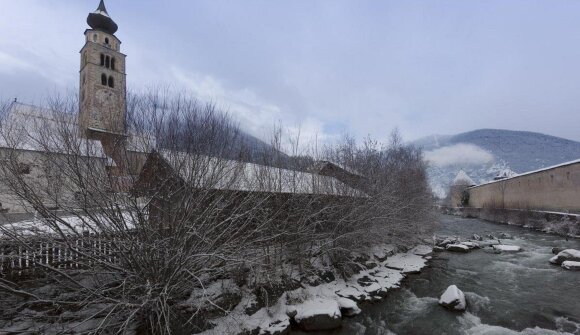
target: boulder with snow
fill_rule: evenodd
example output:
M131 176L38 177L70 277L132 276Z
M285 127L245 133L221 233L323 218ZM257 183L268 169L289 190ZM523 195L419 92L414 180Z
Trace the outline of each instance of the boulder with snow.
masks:
M445 247L450 244L455 244L459 242L457 239L447 238L444 239L439 241L437 241L436 246L443 247Z
M494 245L492 246L494 250L502 252L517 252L522 251L522 248L518 246L510 245L506 245L500 244L498 245Z
M387 259L387 257L395 254L397 249L395 245L384 244L386 245L377 245L373 246L371 250L371 254L378 260L382 262L383 261Z
M406 253L400 253L388 258L384 265L388 268L402 271L404 274L413 273L419 273L421 269L425 266L427 261L422 257L414 254L411 252Z
M364 291L370 295L373 299L374 300L380 300L380 298L382 298L386 297L387 293L387 289L382 287L381 285L375 282L368 286L364 288Z
M445 248L443 247L438 246L434 246L433 249L434 252L440 252L445 251Z
M344 298L338 298L337 301L338 304L342 315L347 316L347 317L354 316L360 313L361 311L356 302L350 299Z
M480 245L476 242L469 241L467 242L461 242L460 244L467 246L470 249L479 249L480 247Z
M475 241L482 241L483 239L482 237L477 234L473 234L472 239Z
M425 245L420 245L416 246L412 249L409 251L416 255L421 256L426 256L430 255L433 251L433 249L431 246Z
M470 250L471 249L467 246L462 244L450 244L446 246L446 250L456 252L469 252Z
M576 271L580 271L580 262L576 261L563 261L561 267L567 270Z
M455 285L450 285L442 295L439 300L439 304L446 308L454 310L462 311L466 309L466 302L464 293Z
M341 319L342 316L339 304L336 300L318 298L316 299L308 300L298 305L290 307L288 313L290 317L294 319L298 327L306 331L312 331L329 330L339 328L342 322Z
M555 256L550 259L550 263L560 265L565 261L569 261L580 262L580 250L572 249L567 249L560 252Z
M348 285L335 292L339 297L347 298L358 302L363 301L364 301L367 295L356 287L354 286Z

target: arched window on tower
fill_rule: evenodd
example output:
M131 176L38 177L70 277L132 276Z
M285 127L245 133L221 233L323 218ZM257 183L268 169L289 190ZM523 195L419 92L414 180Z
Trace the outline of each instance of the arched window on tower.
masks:
M105 86L107 85L107 78L106 74L103 73L101 76L101 84Z
M109 39L107 38L105 38L105 44L108 45L109 45Z
M109 76L108 81L108 86L112 88L114 88L114 80L112 76Z
M110 68L110 57L108 56L106 56L105 61L105 66L106 68Z
M105 56L104 54L100 54L100 65L103 66L105 65Z
M111 59L111 69L114 70L115 70L115 59L113 56Z

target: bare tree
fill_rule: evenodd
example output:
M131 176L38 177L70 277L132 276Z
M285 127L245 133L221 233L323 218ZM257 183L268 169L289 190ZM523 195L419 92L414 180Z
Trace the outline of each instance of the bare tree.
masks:
M192 300L192 291L200 292L218 279L229 278L264 293L263 300L275 296L278 278L290 278L295 268L303 274L321 271L309 261L314 258L324 259L347 275L353 272L351 254L377 243L408 243L430 228L431 199L420 149L404 144L396 132L385 145L367 138L360 146L350 137L319 152L300 144L300 134L290 140L291 155L331 161L342 167L354 179L341 181L336 178L306 172L309 159L290 161L282 151L282 127L274 131L271 147L263 148L261 164L243 163L251 149L242 145L238 125L213 105L200 103L183 95L169 95L161 90L128 97L128 137L115 137L102 141L84 138L76 127L77 101L72 96L50 100L48 116L36 117L8 115L2 124L1 135L4 146L0 151L0 182L31 219L23 222L12 222L0 226L0 243L3 249L2 268L6 276L0 279L0 295L10 305L1 312L6 319L32 309L41 325L37 332L64 326L62 321L73 316L84 321L86 332L107 331L117 333L135 329L152 334L174 334L184 327L188 330L204 327L209 305L220 311L227 307L198 296ZM22 285L22 275L37 278L33 285ZM103 142L116 148L103 148Z

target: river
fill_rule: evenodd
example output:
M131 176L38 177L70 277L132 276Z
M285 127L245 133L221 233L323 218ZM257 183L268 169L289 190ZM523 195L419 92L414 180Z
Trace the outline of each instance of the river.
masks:
M467 219L441 215L437 234L441 236L458 236L466 239L475 233L481 236L492 234L496 236L503 232L513 236L514 240L502 240L504 244L517 245L523 247L523 252L497 254L483 250L476 250L466 254L446 252L435 253L430 265L419 274L410 276L401 289L392 291L386 299L378 303L361 305L363 311L360 315L345 320L342 328L333 332L317 333L334 335L431 334L437 335L472 334L482 335L525 334L533 335L556 334L580 334L580 272L571 272L549 264L552 246L580 249L580 240L567 241L563 238L518 227L496 224L476 219ZM438 305L438 298L450 284L455 284L465 293L468 304L467 311L462 313L449 311Z

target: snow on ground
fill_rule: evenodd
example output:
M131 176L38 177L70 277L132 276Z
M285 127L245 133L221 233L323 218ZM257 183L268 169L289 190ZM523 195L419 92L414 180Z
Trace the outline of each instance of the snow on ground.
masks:
M255 303L255 295L247 289L243 291L241 302L225 316L210 321L216 326L199 334L210 335L233 335L256 329L260 329L260 334L273 333L282 332L290 326L290 319L287 314L286 297L284 293L279 299L277 303L270 307L266 307L262 308L252 315L247 315L245 312L246 309Z
M407 253L400 253L388 258L385 263L386 267L402 271L402 273L410 273L420 271L426 264L427 260L420 256L415 254L412 251Z

